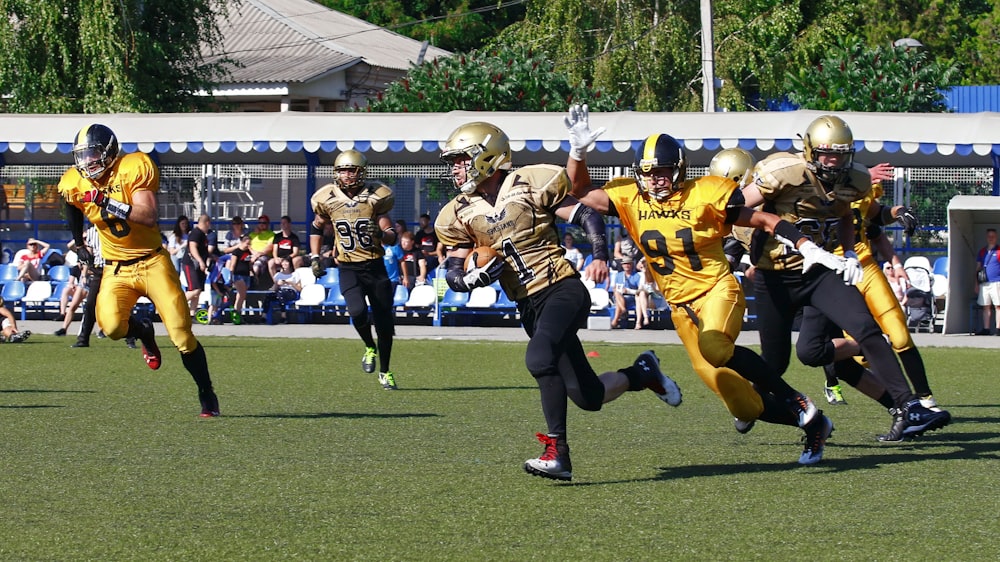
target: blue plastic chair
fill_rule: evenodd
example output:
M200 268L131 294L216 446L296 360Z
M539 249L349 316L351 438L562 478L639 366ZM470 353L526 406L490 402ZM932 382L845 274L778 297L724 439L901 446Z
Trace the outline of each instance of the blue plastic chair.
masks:
M454 291L450 288L448 288L445 293L440 303L440 307L464 307L469 299L470 293L466 292L460 292Z
M69 266L63 265L57 265L59 266L54 266L49 269L48 274L52 283L60 283L68 281L70 277L70 270Z
M26 286L22 281L12 280L5 283L0 291L0 301L2 301L4 306L13 312L14 308L18 305L21 305L21 319L23 322L26 318L26 308L22 300L26 294Z
M939 275L946 277L948 276L948 260L947 256L943 257L940 257L935 260L933 266L933 273Z
M403 307L409 299L409 291L405 285L399 284L401 285L397 285L394 293L393 306L396 307Z
M11 263L0 265L0 284L5 284L16 279L18 275L18 270L16 265Z
M339 284L339 268L327 268L325 275L315 281L328 290L334 286Z

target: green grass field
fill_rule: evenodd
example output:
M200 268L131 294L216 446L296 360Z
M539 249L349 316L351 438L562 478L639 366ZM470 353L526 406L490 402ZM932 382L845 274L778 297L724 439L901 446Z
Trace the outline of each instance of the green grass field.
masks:
M27 344L0 346L0 421L2 425L1 560L784 560L1000 560L1000 497L994 487L1000 474L1000 399L995 350L923 349L938 401L953 412L954 425L905 444L880 445L874 436L888 428L890 417L876 404L848 388L849 405L824 408L837 425L820 466L798 467L799 430L759 423L749 435L737 435L722 404L694 377L681 347L659 346L657 352L684 391L684 405L670 409L649 393L629 393L596 414L571 408L570 430L575 480L563 484L526 475L520 465L541 452L533 433L545 430L535 385L523 366L524 343L398 340L393 363L401 390L388 393L360 369L361 344L353 340L204 338L224 416L201 420L194 386L174 350L164 348L164 367L153 373L143 365L140 352L107 340L95 340L91 349L69 350L67 339L36 334ZM644 346L585 344L602 355L591 361L599 372L627 366ZM792 384L822 400L820 371L798 367L787 375Z

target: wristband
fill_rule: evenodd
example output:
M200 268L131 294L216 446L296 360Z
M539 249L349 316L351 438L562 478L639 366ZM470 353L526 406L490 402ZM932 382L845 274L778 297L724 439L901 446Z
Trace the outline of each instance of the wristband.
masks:
M127 220L132 209L131 205L109 198L105 207L110 214L123 220Z
M310 235L313 235L322 236L324 232L322 227L317 227L315 223L313 222L314 223L310 223Z

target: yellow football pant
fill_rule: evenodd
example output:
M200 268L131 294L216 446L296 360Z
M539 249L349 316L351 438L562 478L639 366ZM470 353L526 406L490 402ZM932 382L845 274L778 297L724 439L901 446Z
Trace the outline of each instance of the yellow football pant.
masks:
M882 270L873 258L867 257L862 261L863 269L863 280L857 287L862 293L867 306L881 329L888 337L893 348L897 353L912 349L914 345L903 310Z
M689 356L693 369L707 387L719 396L733 416L744 421L753 421L763 412L764 406L761 398L750 382L731 369L723 367L732 357L736 340L741 330L746 303L738 279L728 274L708 292L686 306L673 305L671 315L676 330Z
M181 287L178 274L167 253L161 251L149 258L129 266L109 265L105 267L101 285L96 304L96 317L98 324L107 336L115 340L125 337L128 329L128 320L139 297L144 295L152 301L174 346L184 355L196 350L198 343L193 333L189 306Z

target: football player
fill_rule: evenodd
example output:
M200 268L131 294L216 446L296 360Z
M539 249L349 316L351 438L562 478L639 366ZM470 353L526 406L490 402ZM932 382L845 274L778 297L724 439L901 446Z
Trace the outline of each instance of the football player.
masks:
M592 186L583 155L596 137L589 129L587 106L573 106L565 120L569 133L571 152L567 164L575 197L599 212L618 218L645 255L647 267L671 308L673 324L684 345L696 373L709 388L719 396L736 419L737 431L748 432L756 420L800 427L806 432L806 445L797 462L808 466L821 460L826 440L834 425L812 402L772 371L759 355L735 342L742 325L745 303L743 292L723 252L723 240L734 224L766 230L809 258L808 266L842 268L842 260L817 247L790 224L773 215L745 208L739 185L727 177L711 176L686 180L687 155L676 139L664 133L648 136L637 148L633 165L635 177L614 178L601 188Z
M145 296L152 301L172 342L180 352L183 364L197 384L203 417L219 416L219 403L213 388L204 349L192 332L192 322L177 271L163 246L158 224L157 192L159 188L159 170L147 154L139 152L120 155L118 140L111 129L101 124L92 124L82 128L76 136L72 149L75 165L63 174L58 189L65 201L67 221L81 261L89 264L93 257L84 242L84 216L97 227L104 264L100 291L96 292L96 319L103 332L112 339L137 338L142 342L143 357L148 367L155 370L161 366L161 354L156 342L153 322L147 318L141 319L131 314L139 296Z
M534 165L512 170L512 153L507 135L494 125L475 121L458 127L447 139L441 157L451 168L451 175L460 193L442 208L434 227L446 250L446 281L452 290L467 292L498 280L509 299L516 302L525 331L529 335L525 363L540 388L542 410L547 424L547 433L536 435L545 448L541 456L524 461L524 470L530 474L564 481L573 478L567 435L567 397L584 410L595 411L627 391L650 389L671 406L679 405L682 399L679 387L660 371L658 358L652 351L642 352L631 366L598 376L590 366L577 332L589 315L590 295L573 266L564 256L555 224L556 216L582 227L593 245L594 260L587 270L596 283L606 280L608 254L604 219L569 195L571 184L564 168L552 165ZM485 264L465 271L464 261L473 248L488 245L500 254Z
M825 115L814 120L808 127L803 138L804 153L781 152L770 155L756 165L752 182L742 189L748 206L763 204L763 208L794 224L818 246L830 250L842 245L847 266L840 274L823 268L803 269L803 254L788 249L775 238L759 231L754 234L751 246L751 258L757 270L754 280L762 355L775 372L785 373L790 360L792 323L797 310L810 306L803 314L799 342L817 341L828 329L827 322L815 320L817 315L824 316L854 339L869 362L876 377L891 395L893 424L886 436L890 437L904 430L914 435L943 427L951 421L949 412L928 410L911 390L888 343L868 309L860 292L850 286L863 281L863 270L854 248L855 239L852 203L864 198L871 189L870 173L863 165L854 162L854 138L849 126L840 117ZM807 356L812 351L798 348L800 359L814 361ZM841 373L841 378L851 384L859 382L855 379ZM836 363L843 365L852 359L842 359Z
M333 182L323 186L312 196L310 204L315 214L310 230L311 268L317 279L325 274L320 255L325 224L333 224L340 272L340 288L346 300L350 317L365 346L361 368L367 373L374 373L376 356L379 364L378 380L385 390L398 389L390 364L394 331L393 288L383 261L383 243L395 245L397 236L388 213L393 208L394 196L390 188L381 183L366 181L367 157L355 150L345 150L337 156L334 163L335 177ZM372 323L378 339L377 344L372 335ZM371 318L368 313L369 301L372 309Z

